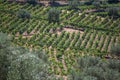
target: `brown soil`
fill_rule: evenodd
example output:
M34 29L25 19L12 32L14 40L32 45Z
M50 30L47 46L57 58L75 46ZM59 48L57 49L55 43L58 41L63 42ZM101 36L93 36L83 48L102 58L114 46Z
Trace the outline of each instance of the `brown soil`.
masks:
M76 33L80 32L81 34L85 33L82 31L69 28L64 28L63 30L67 32L71 33L75 32Z
M71 34L74 32L77 34L79 31L81 36L84 32L79 30L77 30L70 28L63 28L63 30L61 31L57 31L57 34L60 35L62 31L65 31Z

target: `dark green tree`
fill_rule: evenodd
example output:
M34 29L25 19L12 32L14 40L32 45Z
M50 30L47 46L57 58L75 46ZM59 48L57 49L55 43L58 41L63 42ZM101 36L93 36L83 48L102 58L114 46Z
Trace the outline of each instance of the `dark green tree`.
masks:
M59 23L59 19L60 11L54 8L51 8L48 13L48 19L49 23L54 22L52 23L57 23L55 22Z
M69 9L78 9L79 3L79 1L77 0L70 0L68 3Z
M52 77L49 73L48 70L49 66L41 59L36 55L31 53L27 53L19 56L13 61L12 62L10 66L10 69L8 73L8 79L6 80L48 80L52 79Z
M117 7L112 7L105 10L107 11L109 16L111 16L111 18L114 18L120 14L118 14L119 8Z
M0 79L2 80L6 80L7 76L8 68L6 67L8 67L10 63L8 59L9 58L7 58L10 53L9 50L10 42L10 38L7 37L7 34L4 34L0 32Z
M97 9L101 8L100 7L100 2L98 1L96 1L92 3L95 7Z
M112 46L110 52L112 55L116 55L116 56L120 57L120 44L115 45L117 46L114 45Z
M23 48L19 47L14 48L14 46L11 46L11 41L9 41L13 38L9 38L7 35L7 34L0 33L0 80L55 80L55 77L51 74L48 72L49 64L47 60L47 58L43 52L41 51L36 51L28 52L30 51Z
M84 56L86 57L82 57L78 59L78 65L75 69L74 71L73 69L69 78L69 80L118 80L120 79L119 75L120 77L120 67L119 69L120 65L120 60L116 60L112 59L108 60L102 60L102 59L98 57Z
M31 17L30 13L27 11L23 9L20 9L17 13L17 17L20 18L26 19L24 18L29 19Z
M28 3L32 4L36 4L36 0L27 0Z

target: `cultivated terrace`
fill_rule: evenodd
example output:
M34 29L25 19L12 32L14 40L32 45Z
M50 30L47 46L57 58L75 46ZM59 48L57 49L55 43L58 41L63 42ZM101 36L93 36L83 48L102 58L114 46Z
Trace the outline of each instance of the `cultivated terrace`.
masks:
M40 79L34 78L25 78L22 76L23 78L18 78L0 79L5 80L59 80L120 80L120 4L119 0L62 0L26 0L0 0L0 32L2 33L6 33L7 35L12 37L11 40L11 46L14 47L20 47L26 49L31 53L40 50L46 54L47 58L50 66L47 73L55 75L56 79L50 79L44 78ZM117 71L115 73L113 70L113 74L117 74L113 76L111 72L112 78L105 73L108 73L108 75L113 68ZM100 76L98 73L93 73L96 71L101 72ZM111 70L107 71L106 67ZM90 71L91 69L91 74L89 71L87 74L87 70ZM103 77L101 74L107 75ZM0 48L2 48L1 43L0 44ZM95 66L95 65L99 66L99 68ZM101 66L105 68L105 69L101 68ZM110 59L111 61L112 62L110 65ZM89 68L88 66L93 66ZM103 73L101 69L105 70L103 71ZM112 65L113 62L113 64L117 66ZM12 72L11 74L8 75L12 75ZM37 61L36 64L38 64ZM2 74L1 71L0 74ZM110 66L109 68L107 67ZM30 70L32 69L31 67ZM93 69L95 68L96 70ZM60 78L62 79L57 79Z

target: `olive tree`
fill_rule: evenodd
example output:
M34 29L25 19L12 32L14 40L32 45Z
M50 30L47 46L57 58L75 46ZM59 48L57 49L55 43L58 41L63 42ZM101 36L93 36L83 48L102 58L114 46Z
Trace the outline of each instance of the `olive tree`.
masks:
M112 59L108 60L102 60L102 59L98 57L84 56L86 57L82 57L77 60L78 64L75 69L71 71L71 75L69 76L69 80L118 80L120 79L119 75L120 77L120 60L116 60Z
M107 14L112 17L113 18L114 18L120 14L118 14L119 8L117 7L110 7L112 8L108 8L105 10L109 13Z
M31 17L30 13L27 11L23 9L21 9L16 13L18 14L16 14L18 18L21 18L26 19L24 18L29 19Z
M0 33L0 79L2 80L6 80L7 73L8 71L8 67L10 63L8 59L8 55L10 54L9 50L10 42L10 38L7 37L7 34L5 34L1 32Z
M48 72L49 64L47 60L46 54L41 51L35 51L29 52L29 50L23 49L25 48L11 46L11 38L10 38L6 35L8 34L0 33L0 80L55 80L53 75Z
M101 8L100 7L100 2L98 1L96 1L92 3L95 7L97 9Z
M115 45L117 46L113 45L111 48L110 53L113 55L120 56L120 44Z
M59 23L59 19L60 11L54 8L51 8L48 12L48 19L49 23L54 22L52 23L57 23L55 22Z
M8 73L8 80L47 80L51 79L51 77L48 72L48 68L49 68L47 64L41 59L36 55L35 55L31 53L26 53L28 54L24 54L17 57L16 60L12 61L11 66L10 64L10 69Z

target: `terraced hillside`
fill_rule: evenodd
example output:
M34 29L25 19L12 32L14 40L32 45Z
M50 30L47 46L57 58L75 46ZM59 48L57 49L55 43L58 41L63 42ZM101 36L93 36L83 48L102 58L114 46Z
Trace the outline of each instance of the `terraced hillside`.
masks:
M31 50L38 49L42 48L46 53L49 57L49 61L50 60L52 64L51 65L50 72L53 72L58 75L67 75L74 66L77 57L85 55L105 56L108 52L109 54L112 45L117 45L120 41L120 35L119 37L120 30L119 26L120 18L119 18L115 20L109 18L108 16L104 17L98 16L91 14L87 14L84 12L75 12L72 10L60 9L60 24L55 23L49 23L47 20L47 13L50 8L51 7L45 7L38 5L34 6L26 3L27 4L21 4L13 2L14 3L3 2L5 3L0 3L0 20L1 22L0 27L0 31L7 33L13 36L13 40L11 41L17 45L25 47L30 49ZM22 19L18 19L16 16L16 12L20 9L24 9L28 11L30 13L32 17L29 19L24 20Z

